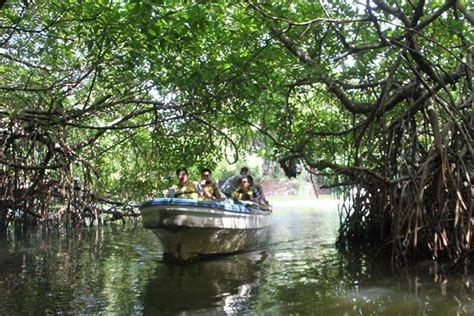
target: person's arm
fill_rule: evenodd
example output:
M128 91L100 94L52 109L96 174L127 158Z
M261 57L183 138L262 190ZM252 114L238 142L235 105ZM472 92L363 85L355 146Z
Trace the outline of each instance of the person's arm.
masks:
M261 196L259 197L263 200L266 200L266 198L264 194L262 186L259 184L257 184L253 187L255 187L255 190L257 190L259 195Z
M236 176L231 176L231 177L227 179L221 187L221 192L225 194L226 196L231 197L234 192L238 187L238 181L240 177L240 175L234 175Z
M195 186L195 190L197 194L202 196L203 194L203 189L201 185L199 184L201 183L193 182Z
M227 196L230 196L234 193L232 192L228 192L229 188L229 184L230 178L228 178L221 186L221 188L220 188L223 193Z
M262 197L259 190L255 188L253 190L252 200L256 203L261 205L268 206L265 199L263 198Z
M213 190L214 198L219 199L223 198L222 197L221 193L216 183L214 181L213 184Z
M174 197L176 193L176 189L173 187L171 187L168 191L165 197L170 198Z
M231 195L231 196L233 199L237 199L240 200L240 196L238 191L234 191Z
M259 203L263 205L268 206L268 201L267 201L262 189L261 185L257 184L256 186L255 184L254 190L258 195Z
M210 200L214 199L214 197L207 189L206 191L206 186L205 182L201 182L201 185L200 183L202 190L202 196L207 199L212 199Z

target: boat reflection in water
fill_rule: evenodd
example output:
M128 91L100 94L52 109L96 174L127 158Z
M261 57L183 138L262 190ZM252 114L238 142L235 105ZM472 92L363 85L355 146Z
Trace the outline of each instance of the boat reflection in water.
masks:
M253 203L246 203L229 199L222 201L201 201L189 199L173 198L163 198L144 202L140 207L144 227L152 230L158 237L162 243L165 260L184 262L189 262L201 257L248 251L261 247L267 230L271 223L272 210Z
M179 313L203 314L222 313L222 311L230 313L251 311L251 298L255 296L261 274L262 263L269 254L263 250L246 253L242 253L223 257L216 260L201 261L187 265L173 265L164 263L160 265L148 284L145 296L144 308L144 314L155 315L162 313L168 313L172 314Z

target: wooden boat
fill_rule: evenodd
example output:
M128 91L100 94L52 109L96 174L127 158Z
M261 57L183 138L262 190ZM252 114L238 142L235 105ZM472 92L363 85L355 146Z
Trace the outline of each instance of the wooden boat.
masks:
M271 209L249 202L236 201L231 199L220 201L200 201L191 199L173 198L162 198L143 202L140 207L144 227L152 230L158 237L163 245L164 259L182 262L187 262L202 256L233 253L251 250L261 246L267 234L267 229L271 223Z

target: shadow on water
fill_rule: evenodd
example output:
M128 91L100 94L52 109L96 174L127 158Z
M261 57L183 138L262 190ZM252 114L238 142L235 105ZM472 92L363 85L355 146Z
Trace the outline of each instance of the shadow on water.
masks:
M206 260L186 265L179 265L163 263L158 266L155 274L149 281L144 299L145 313L150 315L162 312L175 313L189 311L206 314L219 311L232 312L241 312L250 310L250 298L255 295L262 272L262 263L268 258L268 251L255 251Z

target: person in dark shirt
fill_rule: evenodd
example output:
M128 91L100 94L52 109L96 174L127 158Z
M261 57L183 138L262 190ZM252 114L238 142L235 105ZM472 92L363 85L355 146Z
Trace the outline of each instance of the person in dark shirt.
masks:
M249 169L246 167L242 167L239 174L237 175L232 176L225 181L220 188L222 193L224 193L227 197L231 197L234 191L236 191L239 187L239 181L243 176L247 176L249 173Z

